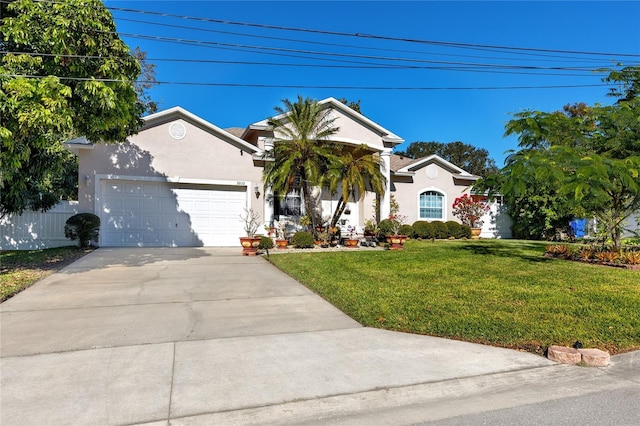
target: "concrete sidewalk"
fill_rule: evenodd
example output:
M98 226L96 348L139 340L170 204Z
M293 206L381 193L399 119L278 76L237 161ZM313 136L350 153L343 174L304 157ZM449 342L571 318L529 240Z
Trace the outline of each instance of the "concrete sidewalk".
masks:
M4 426L15 425L93 424L108 425L142 424L165 425L253 424L399 424L435 420L480 410L496 409L594 391L593 384L609 389L640 386L640 357L635 353L612 357L612 366L601 370L558 365L532 354L456 341L364 328L263 259L239 256L240 249L99 249L1 305L0 423ZM563 385L540 393L541 383L573 383L570 393Z

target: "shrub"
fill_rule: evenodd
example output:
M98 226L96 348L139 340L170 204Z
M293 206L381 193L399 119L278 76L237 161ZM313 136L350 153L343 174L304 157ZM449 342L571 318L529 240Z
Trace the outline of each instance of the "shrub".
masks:
M620 253L616 251L603 251L595 254L595 258L599 261L603 262L612 263L616 262L620 257Z
M99 217L91 213L81 213L72 216L66 221L64 230L65 236L73 241L78 239L79 247L84 248L89 247L91 240L97 240L99 235L100 219Z
M315 241L313 236L311 233L304 231L299 231L294 234L292 238L292 244L299 248L313 248Z
M622 258L624 262L630 265L639 265L640 263L640 251L630 251L623 253L623 254Z
M407 224L404 224L400 226L399 233L401 235L406 235L410 237L414 237L413 236L414 231L412 226Z
M432 238L433 232L433 227L430 222L424 221L416 221L413 225L414 236L417 238L428 239Z
M433 221L431 223L433 227L433 238L442 239L447 239L449 235L448 234L448 228L446 224L444 222L440 221Z
M383 240L389 235L392 235L393 231L393 226L392 222L388 219L383 219L379 224L379 238Z
M273 240L271 238L264 236L260 236L261 241L258 248L264 250L272 249L274 246Z
M584 261L588 261L594 258L594 250L591 248L582 248L576 253L576 257L581 260Z
M568 245L560 244L554 244L546 246L546 253L547 253L555 257L564 258L569 258L573 255L573 250Z
M461 225L461 237L459 238L470 238L471 236L471 227L470 227L466 225Z
M464 237L463 233L462 226L461 224L455 221L447 221L445 223L447 227L448 231L448 235L449 237L453 237L457 239L462 238Z

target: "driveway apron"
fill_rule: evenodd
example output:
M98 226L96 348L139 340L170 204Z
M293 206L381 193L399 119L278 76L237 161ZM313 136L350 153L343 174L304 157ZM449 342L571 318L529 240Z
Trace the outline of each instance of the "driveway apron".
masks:
M548 360L531 354L455 341L365 328L260 257L242 257L239 249L187 248L99 249L0 305L1 324L0 333L1 425L86 424L114 425L137 424L197 424L298 422L295 417L287 417L292 405L315 401L314 416L326 409L340 412L342 401L350 400L351 406L384 389L399 389L491 374L531 371L552 365Z

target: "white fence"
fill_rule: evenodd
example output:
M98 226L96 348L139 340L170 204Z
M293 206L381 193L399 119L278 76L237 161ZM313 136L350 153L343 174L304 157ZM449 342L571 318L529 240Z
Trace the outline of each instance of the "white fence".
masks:
M21 216L10 215L0 219L0 250L26 250L50 248L71 245L76 243L64 237L64 228L66 220L73 215L78 213L78 201L63 201L46 212L25 211Z

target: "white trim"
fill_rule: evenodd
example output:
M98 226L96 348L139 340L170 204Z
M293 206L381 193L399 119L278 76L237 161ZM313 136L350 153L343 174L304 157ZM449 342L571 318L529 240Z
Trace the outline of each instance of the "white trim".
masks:
M428 187L418 190L417 195L417 220L432 221L441 221L446 222L448 212L447 208L448 198L447 192L437 187ZM420 212L420 196L427 191L433 191L442 194L443 198L442 217L440 218L425 218L421 217Z

